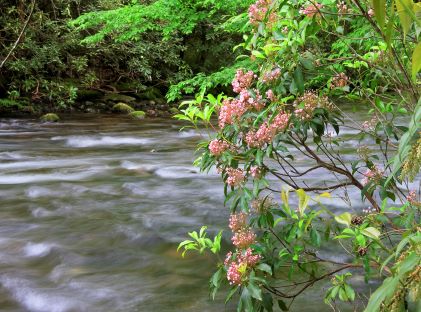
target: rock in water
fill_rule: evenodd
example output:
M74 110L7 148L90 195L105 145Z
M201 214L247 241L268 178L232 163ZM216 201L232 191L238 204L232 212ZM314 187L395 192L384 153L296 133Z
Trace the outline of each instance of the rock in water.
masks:
M48 113L40 117L40 120L44 122L58 122L60 119L58 115L53 113Z
M130 113L129 112L129 117L133 118L134 119L144 119L145 117L145 112L143 111L134 111Z
M120 102L121 103L115 104L112 108L112 110L119 113L130 113L134 112L134 109L130 106L124 103Z

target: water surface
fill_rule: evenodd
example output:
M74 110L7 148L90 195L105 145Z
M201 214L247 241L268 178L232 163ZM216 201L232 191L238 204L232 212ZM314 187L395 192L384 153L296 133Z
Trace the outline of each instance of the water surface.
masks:
M0 119L0 311L62 312L73 311L235 311L232 305L225 306L222 297L215 302L208 300L208 279L214 267L214 258L194 256L183 259L176 252L177 243L184 239L187 231L196 230L204 223L214 230L227 227L227 211L223 206L223 192L220 177L213 173L205 175L192 166L194 147L201 138L194 130L178 131L181 125L171 120L155 119L138 122L117 116L97 115L70 116L56 124L43 124L31 119ZM293 311L329 311L320 298L324 285L314 287L295 305ZM308 180L322 180L320 173L314 172ZM331 209L342 209L344 204L336 201ZM349 141L343 147L344 151L356 143ZM327 252L329 257L336 258L335 251Z

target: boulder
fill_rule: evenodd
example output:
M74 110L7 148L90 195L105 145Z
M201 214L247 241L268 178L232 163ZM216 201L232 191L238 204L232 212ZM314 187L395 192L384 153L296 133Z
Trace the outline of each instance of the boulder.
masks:
M146 114L144 111L134 111L130 113L129 112L129 117L133 119L139 120L140 119L144 119Z
M48 113L40 117L40 120L44 122L58 122L60 119L58 115L53 113Z
M116 104L112 107L112 110L115 112L122 113L126 113L128 114L134 111L134 109L126 103L121 102Z

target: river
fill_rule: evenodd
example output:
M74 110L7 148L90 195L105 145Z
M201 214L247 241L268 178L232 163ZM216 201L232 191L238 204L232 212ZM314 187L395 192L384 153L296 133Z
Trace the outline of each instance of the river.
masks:
M65 117L58 124L43 124L33 119L0 119L0 310L42 312L97 311L235 311L233 305L225 306L222 296L213 302L208 299L208 279L215 265L213 257L201 256L182 257L176 251L177 244L186 237L186 232L199 229L202 224L208 224L212 230L227 228L228 211L223 206L223 190L220 177L214 173L204 175L192 166L194 148L200 138L199 133L192 130L178 131L181 125L173 120L161 119L134 121L119 116L103 115L77 115ZM326 285L321 285L314 288L297 302L293 311L329 311L322 301L321 292ZM312 179L322 179L317 173ZM330 256L335 258L335 252L330 250ZM361 277L355 283L363 284ZM335 203L339 210L341 204Z

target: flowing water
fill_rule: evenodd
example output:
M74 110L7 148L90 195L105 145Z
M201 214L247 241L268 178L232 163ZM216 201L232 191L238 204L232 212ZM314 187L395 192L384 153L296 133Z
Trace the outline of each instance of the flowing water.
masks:
M192 165L194 148L201 136L193 130L179 131L180 125L172 120L155 119L136 122L117 116L70 116L56 124L42 124L35 120L0 119L0 311L42 311L51 312L86 311L234 311L233 305L225 305L222 297L215 302L208 300L208 279L214 267L214 258L195 256L182 259L176 251L177 243L184 239L187 231L196 230L204 223L215 229L227 226L227 211L223 206L223 191L220 177L213 173L207 175L199 173ZM321 286L316 286L295 305L293 311L328 311L321 298ZM324 178L315 172L310 179L319 180ZM335 258L335 251L326 251L330 258ZM344 151L355 143L349 142L343 146ZM335 209L342 209L338 203Z

